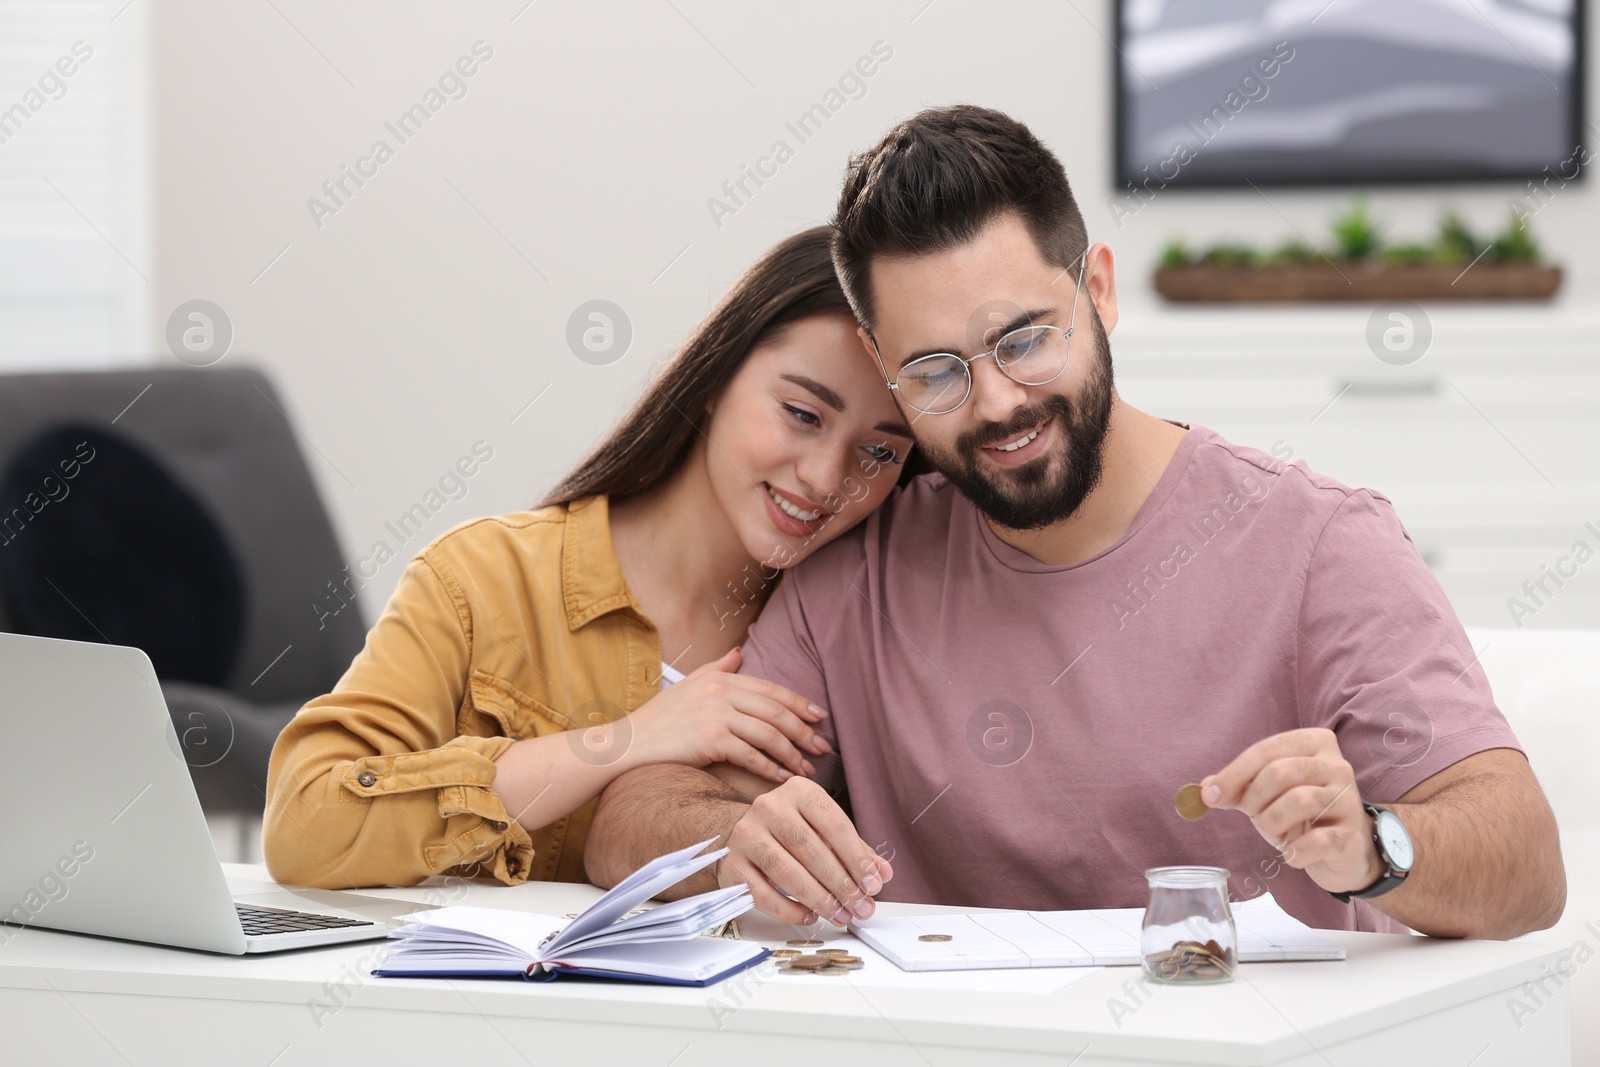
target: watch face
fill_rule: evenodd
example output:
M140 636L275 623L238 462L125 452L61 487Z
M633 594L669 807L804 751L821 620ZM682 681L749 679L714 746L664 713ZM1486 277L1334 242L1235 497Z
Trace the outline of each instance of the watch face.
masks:
M1388 811L1382 811L1377 816L1375 822L1376 833L1391 864L1396 870L1409 871L1414 857L1412 844L1408 833L1398 817Z

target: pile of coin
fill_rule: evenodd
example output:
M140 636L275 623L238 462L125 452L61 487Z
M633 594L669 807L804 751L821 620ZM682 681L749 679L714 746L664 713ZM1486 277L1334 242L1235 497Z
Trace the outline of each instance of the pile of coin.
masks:
M780 973L802 973L829 976L845 975L864 966L864 960L843 949L816 948L815 952L802 952L801 949L819 947L823 942L812 939L797 939L787 942L790 947L773 950L772 955L778 960Z
M1162 980L1178 982L1189 981L1196 982L1215 981L1231 976L1236 968L1233 949L1223 949L1215 939L1202 943L1190 940L1179 940L1170 949L1146 955L1145 962L1148 970Z

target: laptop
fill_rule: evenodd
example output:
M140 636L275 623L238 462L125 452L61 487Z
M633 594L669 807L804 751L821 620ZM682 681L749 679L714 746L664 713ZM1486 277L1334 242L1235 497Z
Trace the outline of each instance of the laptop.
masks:
M39 927L228 954L260 953L387 937L392 919L417 909L417 904L315 889L289 889L254 883L265 892L231 895L152 665L146 654L135 648L0 633L0 810L5 813L0 848L0 945L17 935L16 926Z

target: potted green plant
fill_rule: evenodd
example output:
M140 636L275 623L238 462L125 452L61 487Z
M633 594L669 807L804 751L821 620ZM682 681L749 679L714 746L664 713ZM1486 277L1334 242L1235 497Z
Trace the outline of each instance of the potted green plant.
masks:
M1525 212L1513 211L1504 231L1490 241L1477 237L1458 213L1446 209L1432 241L1410 240L1388 245L1364 198L1359 197L1331 223L1332 244L1320 250L1295 237L1264 253L1238 241L1223 242L1195 251L1181 238L1174 238L1163 248L1155 274L1155 288L1164 298L1177 302L1261 302L1406 299L1538 299L1551 297L1561 286L1562 267L1543 263Z

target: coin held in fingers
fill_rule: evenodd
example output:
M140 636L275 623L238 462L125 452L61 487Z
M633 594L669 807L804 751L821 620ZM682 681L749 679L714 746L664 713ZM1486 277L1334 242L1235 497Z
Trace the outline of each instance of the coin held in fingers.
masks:
M1177 813L1185 819L1191 821L1196 821L1204 817L1209 809L1202 799L1200 784L1190 783L1181 787L1175 798L1175 806Z

